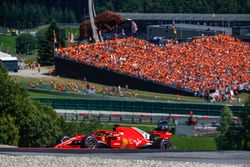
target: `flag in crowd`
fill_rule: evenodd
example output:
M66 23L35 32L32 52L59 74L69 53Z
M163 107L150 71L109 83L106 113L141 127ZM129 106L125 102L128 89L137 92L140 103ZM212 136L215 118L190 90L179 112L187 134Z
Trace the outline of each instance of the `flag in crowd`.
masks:
M173 19L172 21L172 26L173 28L176 27L175 21Z
M133 21L131 21L131 30L134 35L138 30L138 28L137 24Z
M126 34L125 35L125 31L126 30L122 29L122 35L125 36Z
M53 30L53 37L54 43L57 43L57 40L55 30Z
M118 35L116 31L114 34L114 39L117 39L118 37Z
M173 30L174 34L177 34L177 31L175 26Z
M70 42L73 43L74 43L74 34L72 32L71 35Z
M176 34L177 33L175 21L173 19L172 24L172 26L174 34Z
M74 43L75 42L74 39L74 34L72 32L68 37L68 43L71 44L69 43Z

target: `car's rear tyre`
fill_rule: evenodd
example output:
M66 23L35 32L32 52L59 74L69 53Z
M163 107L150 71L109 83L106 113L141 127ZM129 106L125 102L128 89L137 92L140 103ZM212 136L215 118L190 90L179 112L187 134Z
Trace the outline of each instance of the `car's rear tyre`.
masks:
M172 150L172 146L171 142L167 139L160 139L156 140L153 144L153 146L155 149L159 149L171 151Z
M95 149L93 148L98 148L98 142L96 138L91 136L85 136L82 140L80 145L82 149L83 148L90 148Z

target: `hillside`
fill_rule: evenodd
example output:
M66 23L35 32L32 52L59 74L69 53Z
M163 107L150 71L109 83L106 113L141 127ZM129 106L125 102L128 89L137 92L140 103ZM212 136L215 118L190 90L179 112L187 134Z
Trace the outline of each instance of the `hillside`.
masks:
M61 0L53 0L55 1L47 0L40 1L38 0L2 0L0 6L1 13L0 14L0 26L10 27L12 28L21 29L33 27L40 25L46 24L54 20L58 22L65 23L70 23L81 22L88 14L87 0L75 0L73 4L71 1ZM187 1L189 0L178 0L174 1L170 0L145 0L141 1L133 0L125 0L121 1L115 0L95 0L95 6L97 13L107 10L111 10L117 12L125 12L148 13L249 13L250 9L250 2L248 1L227 0L221 1L197 0Z

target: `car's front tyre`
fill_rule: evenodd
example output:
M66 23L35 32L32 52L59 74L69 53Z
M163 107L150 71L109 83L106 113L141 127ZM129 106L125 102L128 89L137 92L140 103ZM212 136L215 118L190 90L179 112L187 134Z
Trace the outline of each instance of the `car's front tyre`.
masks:
M56 144L59 144L64 142L70 139L70 137L66 136L62 136L58 137L58 138L56 142Z
M96 138L91 136L85 136L82 140L80 145L82 149L83 148L90 148L95 149L93 148L98 148L98 142Z

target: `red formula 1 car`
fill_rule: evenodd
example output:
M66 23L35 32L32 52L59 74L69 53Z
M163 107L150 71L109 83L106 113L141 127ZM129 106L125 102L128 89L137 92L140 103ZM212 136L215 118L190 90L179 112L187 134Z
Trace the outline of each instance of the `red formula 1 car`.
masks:
M77 135L71 138L65 136L61 138L60 143L53 148L63 149L80 148L113 148L122 149L120 148L133 149L146 148L161 149L172 150L172 145L170 139L172 134L168 131L157 129L153 132L147 133L142 130L135 127L124 127L116 126L113 131L107 130L98 130L91 135Z

